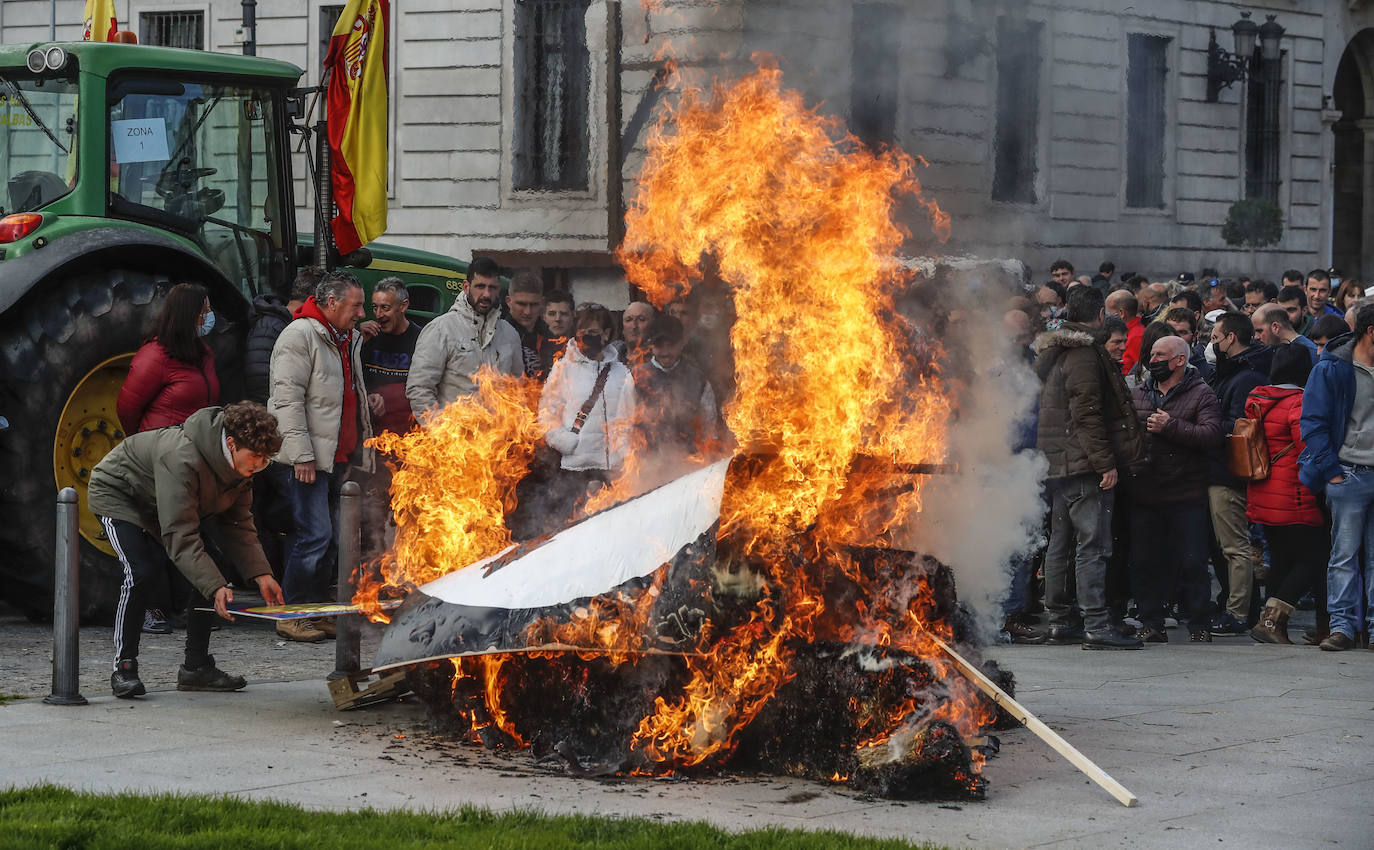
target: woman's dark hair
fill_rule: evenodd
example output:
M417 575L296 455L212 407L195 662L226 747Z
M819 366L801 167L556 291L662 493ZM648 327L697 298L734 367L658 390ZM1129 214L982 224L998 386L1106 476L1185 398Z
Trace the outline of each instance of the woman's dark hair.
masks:
M1154 344L1160 339L1172 336L1178 336L1177 332L1164 321L1153 321L1143 329L1137 356L1137 361L1133 371L1138 374L1142 374L1148 365Z
M1275 346L1269 377L1272 384L1293 384L1304 388L1313 366L1312 352L1302 343L1289 343Z
M152 337L176 360L192 365L200 363L206 349L199 339L198 330L201 312L207 297L207 291L204 286L192 283L182 283L174 286L169 290L159 311L154 320Z

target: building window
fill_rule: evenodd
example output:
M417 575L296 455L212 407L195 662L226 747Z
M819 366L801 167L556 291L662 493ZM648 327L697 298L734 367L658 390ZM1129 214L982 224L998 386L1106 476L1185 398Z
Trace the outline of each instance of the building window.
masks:
M1039 136L1042 22L1019 20L1002 17L997 21L997 83L994 152L994 174L992 196L994 200L1019 203L1035 203Z
M589 104L589 54L584 23L589 0L515 0L514 45L516 102L515 111L513 186L519 190L584 190L588 188Z
M200 11L180 11L176 12L140 12L140 43L149 45L204 50L204 13Z
M333 32L342 14L344 6L340 5L321 5L318 10L319 29L318 38L318 57L322 67L328 54Z
M1264 198L1277 203L1280 183L1280 105L1282 90L1282 55L1278 61L1265 62L1256 48L1246 89L1245 198Z
M1159 208L1164 206L1166 104L1169 38L1142 34L1130 34L1128 42L1127 166L1126 203L1128 207Z
M902 23L902 7L874 2L853 6L851 37L851 105L850 128L854 135L870 147L892 144L895 138L895 123L898 106L899 47Z

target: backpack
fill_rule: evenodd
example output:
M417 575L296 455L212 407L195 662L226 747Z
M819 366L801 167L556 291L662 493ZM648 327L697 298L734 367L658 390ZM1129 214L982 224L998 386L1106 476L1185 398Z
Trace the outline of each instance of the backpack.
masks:
M1238 418L1235 422L1233 433L1227 436L1227 456L1229 472L1244 480L1254 482L1263 481L1269 477L1272 464L1294 449L1296 444L1291 442L1276 455L1270 456L1264 429L1264 419L1260 418Z

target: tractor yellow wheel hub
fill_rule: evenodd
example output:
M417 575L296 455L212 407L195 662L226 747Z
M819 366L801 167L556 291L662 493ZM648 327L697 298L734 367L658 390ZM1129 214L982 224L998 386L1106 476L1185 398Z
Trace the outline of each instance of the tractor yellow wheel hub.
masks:
M116 413L117 399L133 357L132 352L113 357L96 366L79 381L69 397L59 420L53 451L55 481L57 488L72 487L77 491L79 500L79 527L83 537L106 554L115 555L99 521L88 509L87 494L91 472L97 463L125 437Z

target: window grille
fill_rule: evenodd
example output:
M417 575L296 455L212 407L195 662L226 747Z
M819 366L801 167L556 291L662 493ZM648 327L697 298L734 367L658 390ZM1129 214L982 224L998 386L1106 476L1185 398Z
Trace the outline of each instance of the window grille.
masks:
M1282 56L1278 61L1264 62L1257 47L1246 86L1245 198L1265 198L1277 204L1280 181L1280 105L1282 89Z
M1039 137L1042 22L1018 20L1001 17L997 23L997 85L994 151L994 174L992 196L994 200L1021 203L1035 203Z
M585 190L589 184L588 165L589 53L586 42L585 17L589 0L516 0L514 21L515 33L514 47L516 100L515 110L513 186L517 189L556 190Z
M1130 34L1128 42L1127 170L1126 202L1128 207L1147 208L1160 208L1164 206L1165 154L1165 132L1167 117L1167 54L1170 38L1141 34Z
M200 50L204 50L204 13L200 11L180 11L176 12L140 12L140 40L142 44Z
M851 33L851 114L850 127L855 136L871 147L893 143L898 106L899 78L899 50L902 22L902 7L888 4L868 3L854 6Z

